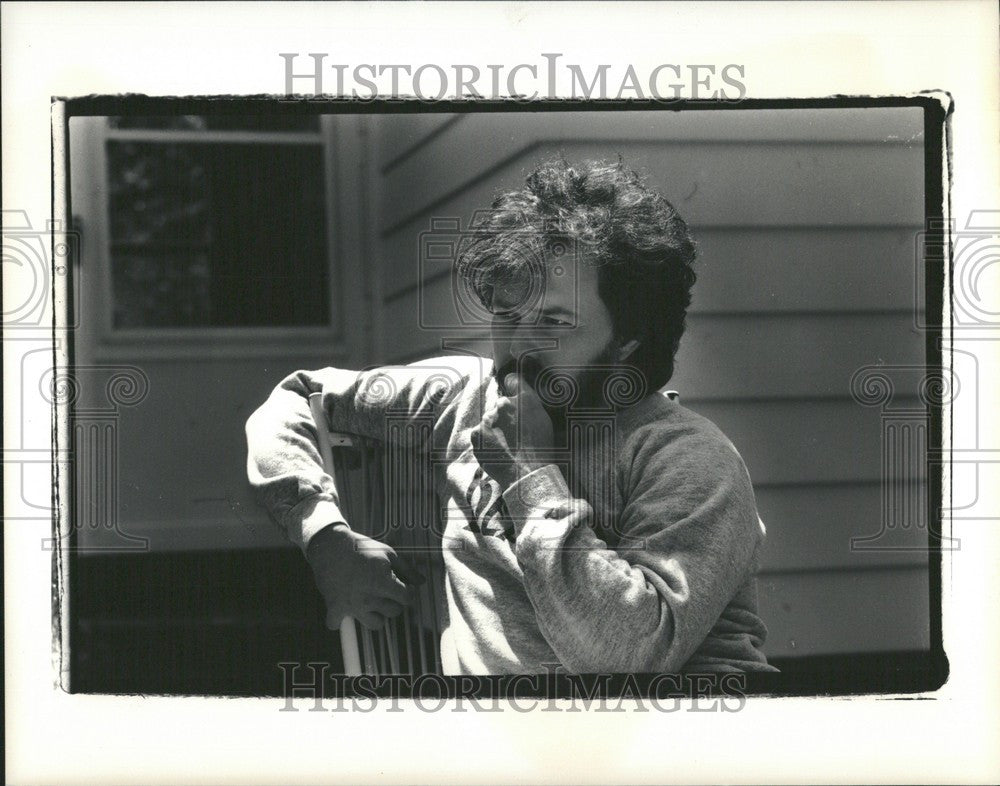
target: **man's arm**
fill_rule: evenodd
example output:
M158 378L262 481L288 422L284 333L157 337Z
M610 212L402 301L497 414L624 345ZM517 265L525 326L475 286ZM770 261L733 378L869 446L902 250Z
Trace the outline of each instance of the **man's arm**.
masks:
M517 534L515 551L542 632L564 665L574 672L678 672L696 650L752 569L755 551L763 537L746 468L735 450L719 435L690 432L672 435L653 424L633 435L632 476L618 528L628 543L642 542L640 550L613 551L590 527L592 510L586 501L573 498L559 470L553 464L533 471L511 484L504 494Z
M313 372L300 371L285 378L247 422L249 480L273 518L305 555L327 607L326 625L335 630L345 616L352 616L370 629L379 629L388 618L398 616L414 597L412 585L424 579L389 546L352 531L341 514L335 483L323 466L308 397L321 392L325 413L332 429L385 440L388 414L404 424L425 423L433 429L441 412L458 394L467 378L462 376L462 359L449 358L406 367L384 368L364 373L331 368Z
M246 425L248 448L248 477L259 499L290 540L305 552L313 536L328 525L344 522L333 480L324 469L308 401L310 395L320 391L331 429L385 440L388 414L409 423L435 424L442 409L458 394L468 377L471 358L446 358L398 367L386 367L364 372L332 368L296 372L283 380L264 403L251 416Z

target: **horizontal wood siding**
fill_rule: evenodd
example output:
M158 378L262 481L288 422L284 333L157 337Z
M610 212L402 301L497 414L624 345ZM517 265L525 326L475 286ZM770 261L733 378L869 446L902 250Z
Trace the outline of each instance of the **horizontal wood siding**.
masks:
M929 628L928 573L924 565L903 568L866 570L814 571L783 575L761 575L759 582L760 610L769 630L766 651L770 657L887 652L901 650L927 650L930 645Z
M685 404L717 423L739 449L750 470L769 535L761 566L761 606L771 631L769 654L785 656L919 649L929 646L926 520L911 520L891 533L894 550L852 549L852 538L878 535L883 515L883 418L879 407L862 407L850 397L851 375L863 366L923 363L924 335L913 327L923 299L922 272L916 262L917 235L923 224L922 114L916 109L868 110L506 113L372 117L378 173L375 243L383 273L382 356L395 363L441 353L445 340L484 350L482 326L461 323L447 258L427 260L427 244L456 236L433 226L434 219L458 219L463 227L502 190L517 188L538 161L561 155L572 161L621 156L667 196L687 220L699 244L698 281L672 387L680 390ZM916 500L927 486L921 470L898 470ZM920 408L914 389L896 405Z

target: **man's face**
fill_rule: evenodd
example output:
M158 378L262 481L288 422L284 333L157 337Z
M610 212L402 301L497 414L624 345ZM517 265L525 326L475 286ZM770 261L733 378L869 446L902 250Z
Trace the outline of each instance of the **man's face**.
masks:
M537 270L534 280L529 276L497 285L493 290L492 311L494 315L491 332L495 375L503 393L503 381L507 374L518 371L534 389L540 373L551 379L551 373L572 377L585 395L599 384L616 355L612 318L598 291L598 266L568 255L556 259L550 255L545 260L544 270Z

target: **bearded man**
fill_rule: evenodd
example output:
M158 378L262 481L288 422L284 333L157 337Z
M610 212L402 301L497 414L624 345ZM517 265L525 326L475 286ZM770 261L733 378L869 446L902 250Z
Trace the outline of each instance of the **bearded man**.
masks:
M577 169L560 160L535 169L522 189L501 196L462 239L456 279L473 292L490 320L492 358L460 356L363 372L331 368L293 374L282 382L247 422L249 478L278 524L304 552L327 604L330 627L348 614L374 630L401 613L421 578L392 548L354 532L340 511L336 487L322 465L307 397L319 391L331 428L385 440L387 420L428 424L425 449L434 453L434 487L446 512L442 542L447 623L441 641L442 666L450 675L542 672L556 662L569 672L670 672L773 671L761 650L767 631L757 612L755 573L764 532L745 465L733 445L712 423L659 392L671 378L694 282L695 246L675 208L622 163L589 163Z

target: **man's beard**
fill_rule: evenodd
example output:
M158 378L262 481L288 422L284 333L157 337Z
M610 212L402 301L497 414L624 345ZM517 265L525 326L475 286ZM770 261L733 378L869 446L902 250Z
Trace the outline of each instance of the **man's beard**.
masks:
M568 367L562 370L558 364L547 367L540 365L533 355L524 355L520 361L512 359L499 368L494 367L493 372L502 395L509 395L503 380L511 373L516 373L538 394L543 406L552 419L554 428L558 432L564 429L567 419L576 412L612 411L614 407L605 394L607 379L618 366L616 362L617 346L613 339L592 359L586 364L586 368Z

